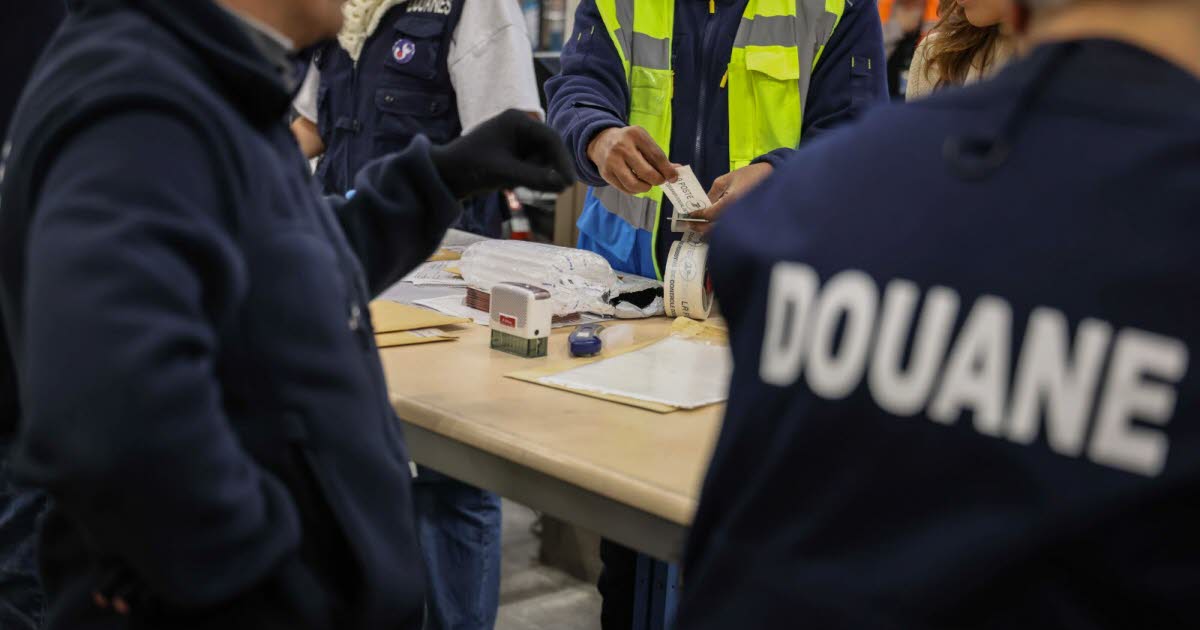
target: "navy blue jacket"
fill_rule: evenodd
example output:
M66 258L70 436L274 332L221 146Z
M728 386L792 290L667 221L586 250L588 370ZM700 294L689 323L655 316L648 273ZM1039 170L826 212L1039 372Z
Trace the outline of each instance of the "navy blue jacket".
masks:
M458 114L457 102L448 67L449 47L462 11L463 0L444 3L445 13L436 12L438 5L422 6L413 11L411 2L392 7L384 15L375 31L368 36L356 64L337 41L330 41L317 51L313 61L322 74L318 94L318 129L325 147L316 174L328 193L344 192L352 188L354 176L363 165L374 158L403 149L418 135L424 135L437 145L458 138L462 130Z
M6 130L22 89L38 55L65 14L65 7L60 1L33 3L22 8L20 12L7 14L0 44L0 57L6 61L0 66L0 138ZM19 411L15 374L12 369L7 340L0 334L0 440L6 439L14 431ZM0 317L0 329L4 322Z
M748 0L716 0L716 14L708 14L708 0L676 0L672 49L675 93L672 101L673 131L668 156L674 162L691 166L707 191L715 179L729 171L728 96L720 86ZM627 125L630 95L621 60L593 0L582 0L576 12L574 33L563 46L561 73L547 82L548 120L573 151L580 179L593 186L607 185L587 155L587 146L601 130ZM870 104L887 99L882 30L875 0L847 1L845 11L812 76L802 132L802 145L853 119ZM665 261L671 244L682 235L670 232L671 205L664 200L658 243L658 261ZM761 158L777 166L796 150L782 148Z
M56 504L42 526L40 558L51 609L48 628L420 628L424 577L413 529L408 458L386 391L366 305L370 298L428 256L460 209L430 161L424 140L362 169L353 201L323 199L285 123L291 95L233 18L209 0L84 0L49 46L13 125L13 146L0 198L0 295L26 404L14 464L23 479L49 490ZM125 595L135 610L129 619L92 605L93 590Z
M1200 343L1200 80L1150 53L1114 42L1088 41L1044 46L985 84L936 96L918 104L879 110L860 124L812 145L730 212L713 233L710 263L718 298L729 323L735 367L727 413L687 546L679 628L1160 628L1197 626L1196 593L1200 591L1200 377L1189 363Z

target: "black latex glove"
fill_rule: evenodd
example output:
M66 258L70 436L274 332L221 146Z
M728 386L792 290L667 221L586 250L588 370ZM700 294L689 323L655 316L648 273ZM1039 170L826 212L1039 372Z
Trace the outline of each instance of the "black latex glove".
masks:
M443 181L456 197L463 198L482 193L521 186L539 191L556 192L564 190L576 180L571 157L558 134L550 127L531 118L526 113L510 109L480 125L469 133L447 144L431 148L430 155Z

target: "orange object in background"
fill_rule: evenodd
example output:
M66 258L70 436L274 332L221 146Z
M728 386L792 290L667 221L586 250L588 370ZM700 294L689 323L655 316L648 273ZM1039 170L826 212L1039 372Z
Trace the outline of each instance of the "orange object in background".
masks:
M937 21L938 17L938 0L926 0L926 12L923 20L928 23ZM890 19L891 13L895 0L879 0L878 5L881 21L885 23Z

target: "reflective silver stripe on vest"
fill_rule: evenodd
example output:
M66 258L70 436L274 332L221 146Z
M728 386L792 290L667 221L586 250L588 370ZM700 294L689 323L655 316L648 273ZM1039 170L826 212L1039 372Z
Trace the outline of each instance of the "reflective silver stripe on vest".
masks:
M814 42L813 46L814 52L827 43L832 36L838 20L838 16L832 12L824 11L817 19Z
M656 38L634 31L634 0L615 0L615 7L619 28L614 32L630 66L638 66L652 69L669 70L671 58L670 40ZM594 188L594 194L608 212L616 215L634 228L652 232L656 229L657 203L651 199L625 194L610 186Z
M799 88L802 108L806 106L814 64L818 50L831 38L838 18L836 14L826 11L825 0L797 0L797 17L800 22L797 32L797 43L799 47L799 61L800 65ZM800 38L802 31L806 36Z
M616 37L619 39L621 47L627 61L634 64L633 57L634 6L635 0L616 0L615 5L617 19L619 27L615 32Z
M610 186L594 188L594 194L608 211L618 216L635 228L651 232L654 232L657 206L656 202L650 199L628 195Z
M613 43L620 48L620 51L624 56L627 61L631 50L631 43L627 36L629 32L628 29L623 28L619 28L613 32L613 36L617 38L617 42Z
M789 47L798 45L804 47L803 38L796 37L801 28L800 19L796 16L758 16L752 19L742 18L734 43L734 47L758 46L778 46Z
M634 32L633 37L633 53L629 58L632 65L640 66L653 69L669 70L671 58L670 39L658 39L642 33Z

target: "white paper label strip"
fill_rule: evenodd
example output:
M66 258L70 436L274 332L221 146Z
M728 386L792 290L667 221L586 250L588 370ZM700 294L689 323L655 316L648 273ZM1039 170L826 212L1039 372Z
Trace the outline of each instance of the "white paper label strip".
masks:
M686 222L675 221L674 218L686 217L690 214L711 206L709 199L690 166L683 166L678 169L678 180L674 183L669 182L662 185L665 196L670 200L673 206L673 217L671 228L672 232L693 233L693 226Z
M703 321L709 317L712 304L712 295L707 282L707 268L708 244L701 242L698 234L686 234L682 240L671 245L664 276L665 314L670 317L685 317L696 320Z

